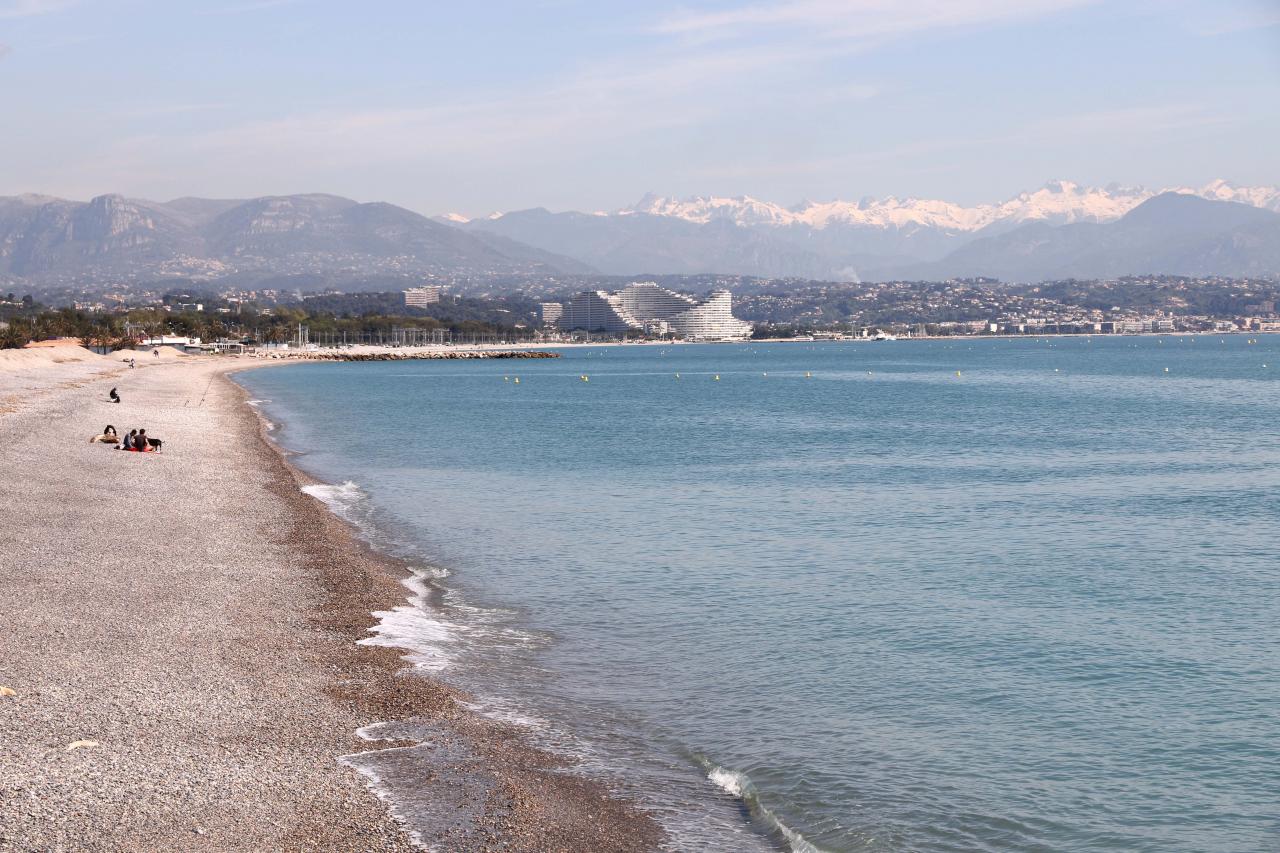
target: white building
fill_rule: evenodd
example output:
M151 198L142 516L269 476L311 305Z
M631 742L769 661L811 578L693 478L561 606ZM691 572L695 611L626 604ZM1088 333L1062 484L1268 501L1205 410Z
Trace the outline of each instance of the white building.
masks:
M440 302L442 288L438 286L424 286L416 288L411 288L403 291L405 307L423 307Z
M552 327L557 326L559 321L563 314L564 307L561 303L551 302L543 302L540 307L542 325L545 327Z
M652 334L669 332L688 341L737 340L748 338L752 330L752 325L734 317L732 313L732 296L728 290L718 290L702 301L665 289L652 282L633 283L619 292L588 291L578 294L565 304L559 322L560 328L569 332L576 329L617 333L635 330Z

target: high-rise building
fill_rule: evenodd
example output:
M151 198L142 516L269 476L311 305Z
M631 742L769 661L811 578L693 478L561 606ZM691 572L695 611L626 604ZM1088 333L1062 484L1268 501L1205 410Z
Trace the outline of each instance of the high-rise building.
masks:
M564 305L559 324L561 329L618 333L636 330L650 333L664 329L683 339L693 341L745 339L751 335L752 325L734 317L732 313L732 296L728 290L718 290L702 301L668 290L650 282L634 283L618 292L588 291L576 295Z
M540 305L541 313L541 321L543 327L553 327L557 325L563 314L564 307L561 303L551 302L545 302Z
M423 287L411 288L403 291L405 307L423 307L440 302L442 288L438 286L421 286Z

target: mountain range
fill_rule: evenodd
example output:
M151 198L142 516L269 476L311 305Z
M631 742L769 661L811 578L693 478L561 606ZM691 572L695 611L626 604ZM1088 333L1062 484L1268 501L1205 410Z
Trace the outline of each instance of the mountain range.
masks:
M845 281L986 276L1009 281L1107 277L1151 273L1238 276L1280 275L1280 188L1237 186L1224 181L1159 191L1115 185L1099 188L1057 181L998 203L965 206L938 200L890 198L779 205L750 198L695 197L681 200L650 195L631 206L610 212L552 212L539 208L473 219L452 215L432 219L400 207L317 194L238 199L183 198L161 203L106 194L84 202L34 195L0 197L0 279L41 281L124 280L164 277L291 276L336 284L364 277L689 274L704 273Z
M488 233L468 233L388 203L361 203L331 195L315 194L236 200L184 198L162 203L104 194L85 203L35 195L0 198L0 275L24 279L92 277L194 275L215 277L253 271L281 274L383 273L518 274L534 272L590 273L590 266Z
M1220 180L1198 188L1150 189L1115 185L1097 189L1059 180L999 203L966 206L939 200L891 197L850 202L803 202L790 208L748 197L693 197L684 200L648 195L633 205L612 212L554 213L539 208L468 220L453 214L449 221L469 231L495 233L554 252L571 255L607 273L720 273L843 280L899 278L925 274L944 278L961 275L1028 276L1035 279L1078 269L1068 262L1037 267L1037 253L1025 258L1029 245L1066 226L1116 224L1143 205L1168 194L1206 202L1205 235L1220 235L1211 211L1225 212L1211 203L1255 209L1280 217L1280 187L1242 187ZM1183 252L1174 257L1145 251L1128 260L1124 255L1129 230L1104 228L1069 231L1073 240L1104 239L1115 268L1125 273L1210 271L1229 276L1243 271L1280 272L1266 257L1252 258L1251 240L1244 234L1237 249L1197 260ZM994 238L1026 229L1018 238L1002 242ZM982 255L984 251L1016 253L1008 258Z

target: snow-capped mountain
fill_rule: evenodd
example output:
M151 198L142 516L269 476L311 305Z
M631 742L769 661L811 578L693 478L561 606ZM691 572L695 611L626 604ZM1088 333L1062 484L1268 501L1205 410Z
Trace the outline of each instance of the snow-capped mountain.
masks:
M614 212L615 216L641 214L673 217L701 224L722 220L744 227L804 227L821 230L835 225L892 229L923 227L954 233L975 232L994 225L1011 226L1029 222L1068 224L1078 222L1106 222L1116 220L1149 198L1170 191L1280 211L1280 187L1240 187L1221 179L1198 188L1179 187L1156 190L1112 184L1106 187L1085 187L1069 181L1051 181L1035 191L1023 192L1003 202L968 206L940 200L890 197L881 199L865 198L859 201L803 202L790 208L746 196L732 197L696 196L684 199L648 195L635 204Z
M1049 238L1043 229L1085 229L1076 253L1085 251L1091 228L1111 227L1142 206L1164 196L1280 213L1280 188L1245 187L1218 180L1201 187L1158 190L1115 184L1093 188L1058 180L1000 202L968 206L942 200L892 197L857 201L805 202L789 207L749 197L700 196L683 199L648 195L635 204L612 212L554 213L544 210L519 211L458 224L466 230L496 234L561 255L577 258L600 270L614 274L723 272L770 277L804 277L843 280L911 274L941 275L948 269L943 260L972 245L967 254L956 257L956 269L998 271L1005 274L1029 275L1032 269L1006 265L999 253L1026 254ZM1134 271L1206 270L1214 266L1182 259L1147 268L1165 256L1153 250L1144 258L1131 258L1119 250L1115 263L1098 269L1123 268L1130 262ZM1252 260L1220 268L1237 272L1269 269L1269 263ZM1227 213L1211 206L1200 231L1212 237L1209 223ZM1267 238L1243 231L1231 237L1249 246ZM1004 235L1020 235L996 244L989 253L985 246ZM1070 264L1045 265L1046 270L1072 269ZM1176 242L1200 245L1183 234ZM1121 242L1133 236L1122 228Z

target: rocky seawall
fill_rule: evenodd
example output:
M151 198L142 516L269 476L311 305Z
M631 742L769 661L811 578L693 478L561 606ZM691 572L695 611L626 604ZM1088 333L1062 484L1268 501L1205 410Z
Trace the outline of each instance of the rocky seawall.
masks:
M256 353L251 356L264 359L337 361L350 362L417 360L463 360L486 359L536 359L559 358L560 354L556 352L542 351L516 350L512 351L424 351L363 353L345 352L288 352Z

